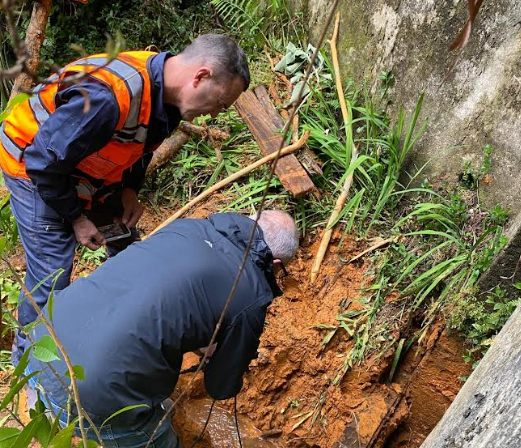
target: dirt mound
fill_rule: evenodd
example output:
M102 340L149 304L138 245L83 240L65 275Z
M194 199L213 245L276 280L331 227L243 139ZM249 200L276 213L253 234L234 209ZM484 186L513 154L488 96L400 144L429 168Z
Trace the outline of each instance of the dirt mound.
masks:
M379 448L418 447L440 418L461 386L460 376L468 373L468 367L463 363L460 343L446 336L441 325L436 326L422 347L414 346L401 363L392 383L387 382L396 346L379 353L374 353L363 366L354 365L344 376L346 355L354 343L347 332L340 329L323 350L323 340L328 331L316 329L317 324L338 325L339 303L350 303L349 310L362 306L356 301L365 278L365 287L371 283L362 260L346 265L340 259L349 259L366 249L353 240L345 240L340 255L334 240L316 284L309 285L309 272L319 241L310 242L302 247L296 260L288 268L290 275L280 281L284 294L270 305L257 360L252 361L241 393L238 397L238 408L240 415L260 429L260 435L269 436L278 447L342 447ZM404 330L409 316L396 317L397 297L389 297L379 313L385 318L396 341ZM189 444L202 428L202 424L194 426L190 411L180 411L174 420L185 442ZM214 444L210 433L203 441L202 447L238 446L235 438ZM189 395L199 400L206 395L199 378ZM217 404L223 408L232 409L229 402ZM177 390L183 390L184 379Z

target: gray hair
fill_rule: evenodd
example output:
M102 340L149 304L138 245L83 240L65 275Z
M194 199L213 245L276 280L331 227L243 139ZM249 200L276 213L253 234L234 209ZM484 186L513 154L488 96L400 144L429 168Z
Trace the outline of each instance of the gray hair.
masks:
M225 77L228 78L237 76L241 78L244 84L243 90L246 91L250 83L250 74L247 59L244 52L236 43L233 39L226 35L214 34L203 34L198 37L178 55L189 60L199 60L211 66L215 71L215 75L217 79Z
M284 263L288 262L293 259L297 251L299 242L299 237L298 230L293 219L288 213L278 210L266 210L261 213L258 223L263 233L265 242L273 253L274 259L280 259ZM256 221L257 214L249 216L249 218Z

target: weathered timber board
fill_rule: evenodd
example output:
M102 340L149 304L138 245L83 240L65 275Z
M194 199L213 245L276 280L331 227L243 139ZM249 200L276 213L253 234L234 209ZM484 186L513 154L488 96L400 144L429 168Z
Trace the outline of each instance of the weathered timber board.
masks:
M270 97L269 93L263 85L255 87L254 92L257 98L264 108L265 111L274 125L278 130L282 130L285 126L285 122L273 104ZM305 145L300 152L297 158L309 175L323 174L321 167L317 161L318 159L316 155Z
M278 135L279 131L265 110L263 105L252 91L245 91L236 102L235 106L244 121L252 133L261 150L263 155L267 155L277 151L282 143L282 136ZM287 155L278 161L275 173L279 178L282 184L293 196L298 197L306 194L314 189L314 185L307 173L294 155Z

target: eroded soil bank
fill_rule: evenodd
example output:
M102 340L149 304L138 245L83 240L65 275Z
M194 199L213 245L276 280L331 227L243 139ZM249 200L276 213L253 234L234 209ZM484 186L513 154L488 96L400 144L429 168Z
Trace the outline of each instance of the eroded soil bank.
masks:
M280 281L285 295L276 299L270 307L257 359L250 365L238 403L244 446L257 447L273 446L298 448L303 447L418 448L446 410L462 385L461 377L469 373L469 366L463 363L461 342L448 335L441 324L433 325L420 345L414 343L400 362L392 381L388 380L397 344L391 342L418 332L413 317L403 312L399 299L389 296L381 308L382 325L391 341L386 350L374 353L364 365L356 365L345 374L338 384L334 383L354 342L346 331L340 328L323 351L322 343L327 331L315 328L317 324L338 325L339 303L348 304L348 310L362 307L355 299L360 296L360 288L370 282L364 260L345 265L340 261L334 240L318 281L313 285L309 284L309 273L318 242L308 241L300 250L297 260L288 267L290 276ZM174 420L185 446L190 446L202 429L210 403L205 394L200 377L190 387L189 398L181 404ZM232 401L217 404L216 424L210 424L206 435L197 447L239 447L233 420ZM342 259L349 259L366 248L352 240L343 242ZM176 394L185 388L191 375L185 375L180 382ZM197 358L191 355L186 358L185 367L195 363Z
M306 240L299 251L297 259L288 266L289 276L280 281L284 294L270 306L257 360L253 361L245 378L244 387L237 400L243 447L253 448L349 447L364 448L417 448L441 418L462 385L461 377L469 373L469 366L463 363L461 342L447 334L442 324L434 325L423 339L422 345L414 344L400 362L392 381L388 381L397 343L391 344L385 351L375 352L362 366L356 365L346 373L338 384L333 384L353 343L353 338L341 327L323 350L322 344L328 330L315 328L317 324L338 325L339 304L353 311L363 306L355 300L361 295L360 288L370 286L369 262L364 259L345 265L341 260L348 260L366 249L365 244L346 239L343 243L341 254L337 253L338 236L333 240L319 277L314 285L309 285L309 274L318 243L315 238ZM188 396L182 400L173 420L186 448L190 447L203 428L211 402L204 390L201 374L186 388L192 374L181 376L174 397L187 388ZM205 435L197 447L204 448L238 447L232 400L216 404ZM404 312L398 297L387 297L377 318L388 337L396 341L402 338L409 338L418 332L419 323ZM167 217L170 211L162 208L153 212L149 209L143 218L142 229L145 235ZM203 219L226 201L217 195L187 216ZM25 265L21 250L12 255L12 263L22 271ZM193 354L186 354L184 368L197 364L198 357Z

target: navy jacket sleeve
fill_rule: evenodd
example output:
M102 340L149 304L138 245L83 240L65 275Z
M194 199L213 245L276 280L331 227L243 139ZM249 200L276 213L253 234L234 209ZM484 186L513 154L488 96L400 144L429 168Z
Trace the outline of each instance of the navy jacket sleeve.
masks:
M267 305L261 308L257 307L252 310L245 311L235 318L230 327L226 328L217 339L217 348L204 371L205 386L208 393L212 398L219 400L227 399L235 396L240 392L243 383L242 378L252 359L256 357L260 336L263 329Z
M39 129L32 144L25 149L24 155L27 174L36 187L43 200L60 215L70 221L79 216L81 212L81 206L71 175L80 161L89 155L99 150L108 143L113 134L119 119L119 109L116 99L108 88L98 83L92 82L76 86L71 86L56 95L57 109ZM88 94L90 106L88 111L84 113L85 98L81 91Z

